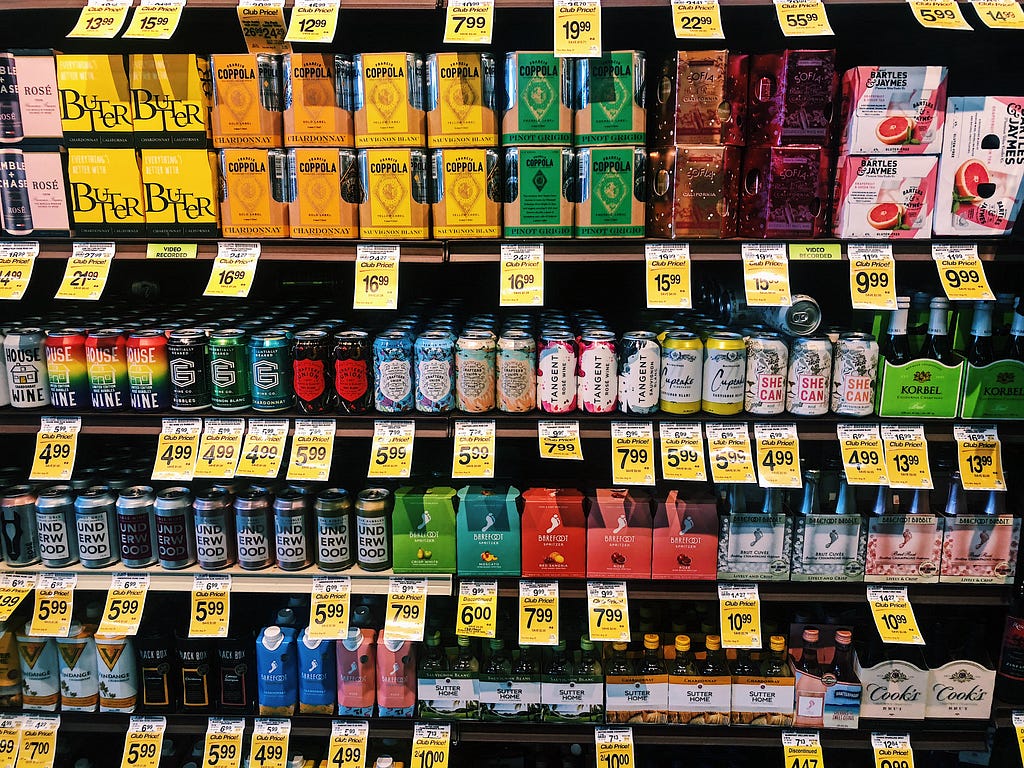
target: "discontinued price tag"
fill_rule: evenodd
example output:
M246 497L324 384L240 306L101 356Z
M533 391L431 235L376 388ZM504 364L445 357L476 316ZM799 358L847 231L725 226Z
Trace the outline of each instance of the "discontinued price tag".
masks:
M230 595L231 579L230 575L198 575L194 576L191 597L191 609L189 637L207 637L220 638L227 637L230 617Z
M490 45L492 41L493 29L494 0L448 0L444 38L445 43L461 43Z
M232 419L206 419L198 452L198 460L193 474L197 478L234 478L239 460L242 438L245 427L245 420L240 418Z
M927 445L923 426L903 426L883 425L880 430L885 449L885 459L890 488L930 489L934 487L929 464Z
M982 263L978 255L977 244L932 244L932 253L944 291L951 301L969 301L994 300L995 297L991 289ZM952 0L947 1L960 13L958 4Z
M348 632L350 611L351 579L347 576L332 576L330 577L314 577L311 598L310 618L307 632L310 638L316 640L334 640L346 638Z
M73 592L77 583L76 574L45 573L38 576L35 597L35 606L31 623L30 635L54 637L67 637L72 623L73 601Z
M288 480L309 480L323 482L328 480L332 464L336 427L336 422L332 419L296 419L288 471L286 476Z
M559 628L558 581L533 581L521 580L519 584L519 645L539 645L552 646L558 644Z
M672 0L673 29L676 37L682 39L724 39L720 8L718 0Z
M291 45L285 40L287 32L283 12L284 0L239 0L237 14L246 45L248 53L291 53Z
M909 601L906 587L867 586L867 597L876 628L883 643L925 645L924 640L919 629L913 609Z
M414 727L413 740L410 763L413 768L447 768L450 748L450 724L436 724L416 723Z
M422 642L424 633L425 612L427 592L427 580L423 578L406 578L390 577L384 632L384 640Z
M1019 29L1024 28L1024 13L1018 3L1013 0L972 0L972 4L977 14L984 24L990 28L997 29Z
M4 574L0 579L0 621L7 622L15 610L25 598L35 588L36 576L29 574Z
M336 720L332 722L331 736L328 751L327 765L336 768L365 768L368 733L368 721L344 722Z
M174 480L189 481L193 478L198 452L198 443L203 421L198 418L177 419L165 417L162 421L162 430L159 437L152 479L157 480Z
M848 483L852 485L863 485L876 486L889 484L884 450L877 425L838 424L837 429L837 436L840 443L841 454Z
M498 592L496 580L460 580L456 618L456 634L462 636L485 638L492 638L496 637L497 601Z
M337 25L340 0L295 0L287 33L285 39L291 42L303 42L329 44L334 41Z
M205 737L203 766L207 766L211 768L240 768L242 754L242 740L245 724L245 720L241 718L209 718Z
M373 439L370 454L370 460L367 477L374 478L406 478L410 477L415 434L415 422L411 420L375 420Z
M159 763L164 732L166 728L166 718L161 716L152 716L148 717L132 716L130 720L125 742L121 764L121 768L157 768Z
M681 423L659 422L659 431L662 477L666 480L680 480L707 481L707 474L703 437L699 423Z
M172 37L178 26L186 0L141 0L141 4L136 9L127 29L122 36L127 39L136 38L166 40Z
M587 593L589 629L589 636L591 640L606 642L629 642L630 632L626 582L622 581L587 581Z
M501 244L500 291L500 306L542 306L544 302L544 248L542 244Z
M1001 458L1001 443L995 426L982 426L954 425L954 436L958 444L958 461L963 487L968 490L1002 491L1006 489Z
M554 0L554 56L559 57L574 57L591 58L601 56L601 9L600 0Z
M397 309L399 276L400 252L400 245L357 245L357 251L355 267L353 309Z
M908 0L915 19L925 28L953 30L965 30L969 31L973 29L966 21L961 12L958 3L954 0Z
M138 632L150 583L150 575L146 573L139 574L127 573L120 573L113 576L106 600L97 634L106 635L120 635L135 636Z
M875 768L914 768L914 759L909 734L889 734L871 733L871 741L875 763Z
M203 296L234 297L247 297L251 289L261 251L261 245L256 242L218 242L218 253L215 258L208 283Z
M288 746L291 721L286 718L255 718L254 727L250 747L249 764L251 768L285 768L288 761Z
M600 768L632 768L635 764L632 727L602 727L595 727L596 765Z
M56 754L55 748L57 732L61 721L59 715L41 716L31 716L25 715L23 720L22 737L21 745L16 763L16 768L52 768Z
M789 732L783 731L782 740L784 752L784 763L787 768L824 768L819 732Z
M64 276L55 298L60 299L98 300L102 295L109 273L111 263L117 246L113 242L91 243L75 242L73 246L72 254L67 261Z
M73 29L68 33L67 38L86 38L109 39L116 37L123 25L133 0L88 0L87 5L83 8L78 20Z
M838 243L796 243L790 242L788 246L788 254L790 261L842 261L842 246Z
M723 584L719 583L718 587L722 644L726 648L762 648L759 593L757 584Z
M893 310L897 309L895 287L895 263L891 244L850 244L846 247L850 264L850 292L853 309L886 310Z
M613 483L617 485L643 485L650 486L655 484L655 477L653 443L653 426L651 422L612 422L611 427Z
M785 243L742 243L742 253L746 301L749 306L790 306L792 303L786 247Z
M289 427L287 419L250 419L248 425L248 430L241 450L239 462L235 472L236 476L271 478L277 477L283 457Z
M452 479L490 479L494 478L495 460L495 421L456 421L454 441Z
M184 244L147 243L146 259L196 259L198 254L198 243Z
M802 488L800 464L799 442L795 423L755 424L754 429L759 470L758 475L759 486L766 488L778 487L785 488Z
M0 299L7 300L20 300L26 291L30 281L35 261L38 256L40 248L38 240L21 243L0 243Z
M828 20L823 0L775 0L775 8L780 28L786 37L835 35Z
M0 717L0 768L13 768L18 755L22 737L23 719L22 715L7 715Z
M678 308L688 309L692 307L691 286L691 263L688 243L649 243L645 245L646 295L647 307L667 309ZM698 0L702 4L713 5L716 13L718 12L717 0L708 3Z
M579 425L579 421L538 421L538 437L540 454L541 458L583 460Z
M752 463L749 433L746 424L710 423L705 425L713 483L753 483L757 480Z
M30 480L70 480L74 467L77 445L77 437L81 428L81 417L42 417L40 431L37 435Z

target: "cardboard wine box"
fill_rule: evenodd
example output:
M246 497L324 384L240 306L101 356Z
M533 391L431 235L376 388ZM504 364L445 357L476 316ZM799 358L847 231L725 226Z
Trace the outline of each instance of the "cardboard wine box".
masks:
M520 517L517 505L519 491L514 487L466 486L457 491L460 501L456 517L457 571L460 576L520 576Z
M560 488L532 488L523 492L524 503L521 524L522 548L522 576L528 578L586 578L587 538L583 494L574 489Z
M862 686L859 682L837 681L834 676L827 672L821 677L801 671L800 662L802 655L802 635L804 628L812 625L792 624L790 632L789 645L790 663L795 675L795 710L792 726L805 727L856 729L859 723ZM835 630L849 628L823 624L815 624L821 634L817 648L818 660L823 670L827 669L835 655ZM855 651L852 651L854 673L859 665Z
M651 579L652 531L651 498L646 492L623 489L597 489L590 497L590 506L587 518L587 578Z
M456 568L455 513L453 502L455 491L449 487L404 487L396 490L394 495L393 528L393 554L394 572L398 574L443 573L453 574Z
M687 489L685 493L673 488L657 502L654 520L653 541L652 579L713 580L717 578L718 531L718 516L714 499L710 494Z

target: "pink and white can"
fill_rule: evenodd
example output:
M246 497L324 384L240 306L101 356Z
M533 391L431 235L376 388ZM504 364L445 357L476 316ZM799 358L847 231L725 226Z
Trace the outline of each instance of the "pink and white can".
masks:
M542 331L538 348L537 391L537 406L546 413L568 413L576 410L577 394L577 349L575 337L570 331Z
M577 379L577 397L579 409L589 413L610 413L615 411L618 397L617 366L617 348L615 334L610 331L595 330L583 332L580 340Z

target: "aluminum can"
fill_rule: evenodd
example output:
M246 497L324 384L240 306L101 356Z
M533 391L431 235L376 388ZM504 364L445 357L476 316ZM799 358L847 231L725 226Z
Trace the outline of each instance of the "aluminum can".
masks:
M574 143L578 146L591 145L630 144L639 145L645 143L646 71L646 54L642 51L606 51L599 57L574 59L575 113Z
M30 234L34 229L24 152L16 149L2 149L0 153L0 167L3 173L4 184L0 186L0 208L2 215L3 230L9 235L22 236Z
M138 677L133 642L131 638L121 635L109 635L95 634L95 640L99 689L99 712L133 713L136 707L138 691Z
M102 329L90 332L86 340L86 355L91 403L94 410L107 411L120 411L127 407L129 400L129 391L125 334L120 329Z
M295 571L303 569L311 565L313 561L309 496L295 489L285 488L276 496L274 503L274 521L277 563L279 568L286 571Z
M215 331L210 336L210 366L212 386L212 402L214 410L223 411L236 411L251 407L251 388L249 380L249 366L247 346L247 335L244 330L232 328Z
M7 406L11 404L8 378L6 374L6 366L3 354L3 345L6 338L2 328L0 328L0 406Z
M786 386L789 357L788 345L777 332L757 332L746 338L746 376L744 406L746 412L757 415L778 415L785 411Z
M259 92L261 105L264 110L275 112L284 112L283 82L284 84L284 56L277 54L260 53L256 55L257 69L260 85Z
M76 529L74 495L69 485L59 485L40 490L36 504L36 522L37 538L41 563L48 568L63 568L79 562Z
M339 332L335 337L334 360L334 385L338 400L338 413L355 415L367 413L372 408L374 387L373 356L368 333L364 331L352 330Z
M841 335L834 348L830 406L833 413L851 416L868 416L874 414L874 400L876 380L879 358L879 348L875 339L871 334L850 332Z
M721 331L711 333L706 339L705 344L701 405L703 411L717 415L736 415L743 411L746 376L746 349L744 339L740 334Z
M826 336L796 337L791 343L787 381L786 410L791 414L805 416L819 416L828 413L832 364L832 345Z
M153 489L148 486L133 486L122 491L119 495L116 507L116 514L120 545L121 560L127 568L145 568L158 562L158 546L156 538L156 524Z
M36 408L48 406L50 402L50 395L44 349L44 338L42 330L38 328L17 328L7 332L3 345L5 367L11 405L16 408Z
M306 330L296 334L293 343L293 386L297 403L300 411L305 414L324 414L333 411L336 398L333 379L334 369L332 358L332 347L330 333L324 330Z
M94 486L87 489L77 497L75 502L76 522L76 530L79 547L80 561L83 567L91 569L105 568L120 561L120 550L116 511L116 503L113 495L107 486Z
M618 401L618 346L615 334L606 330L587 330L580 336L577 377L577 402L580 409L589 413L611 413L616 410Z
M374 375L375 383L374 400L376 409L381 412L398 413L412 411L414 404L413 346L410 336L400 331L387 331L378 335L374 341Z
M84 332L78 329L63 329L47 332L45 343L46 367L52 407L61 410L73 410L87 408L90 404L89 384L85 346L86 338Z
M252 386L252 410L263 412L273 412L290 408L294 401L291 370L292 365L291 344L288 331L275 329L253 333L248 341L249 369L250 379Z
M760 321L784 334L791 336L810 336L816 333L820 327L822 320L822 315L820 306L814 298L805 294L794 294L791 298L791 305L787 307L773 307L759 308L758 313Z
M130 405L133 410L145 412L155 412L167 410L171 403L171 391L167 345L167 338L164 331L148 329L131 332L128 338L126 347Z
M381 571L391 568L393 560L392 541L392 510L393 500L389 491L381 488L368 488L360 492L355 503L356 517L356 531L357 563L360 568L366 571Z
M459 411L471 413L482 413L493 409L495 405L496 359L496 342L494 334L487 330L465 330L456 341L455 363L456 371L456 405Z
M182 411L197 411L209 408L212 402L212 391L210 349L209 338L205 330L197 328L183 328L171 332L168 341L168 353L172 394L172 409Z
M155 509L159 564L163 569L176 570L192 566L196 561L196 549L191 494L188 488L181 487L172 487L163 490L158 494L154 505Z
M354 535L354 511L351 497L346 490L338 488L329 488L318 494L314 503L314 511L316 526L316 565L323 571L341 571L350 568L355 564Z
M498 409L504 412L521 413L532 411L536 406L536 380L537 358L536 344L532 335L528 331L511 329L503 332L498 341L496 357L496 393Z
M496 65L494 55L486 52L459 52L428 55L426 59L426 110L428 114L428 143L430 147L481 146L497 144Z
M353 85L355 73L352 56L345 54L334 54L334 85L336 106L349 112L353 111Z
M31 485L17 485L7 488L0 502L0 538L2 538L4 562L9 566L16 567L32 565L40 561L37 533L36 508L37 496Z
M235 525L238 565L245 570L261 570L274 564L276 555L275 546L273 512L270 496L261 490L250 489L241 493L234 499Z
M632 331L624 334L619 344L618 367L618 391L619 411L623 413L649 414L658 411L660 392L661 351L655 332L651 331Z
M442 331L427 331L417 337L414 345L415 369L416 410L425 413L445 413L453 410L455 403L455 378L454 343L448 334Z
M703 379L703 343L697 334L681 330L671 330L666 332L662 343L659 406L662 411L675 414L694 414L699 412L701 407L701 390Z
M22 140L24 136L15 56L10 53L0 53L0 143L16 143Z
M231 498L225 491L211 489L210 491L197 495L193 503L197 564L205 571L220 570L234 564L236 560L235 539Z
M569 413L576 409L577 383L577 348L575 336L570 331L546 330L541 333L538 346L537 389L537 406L546 413Z

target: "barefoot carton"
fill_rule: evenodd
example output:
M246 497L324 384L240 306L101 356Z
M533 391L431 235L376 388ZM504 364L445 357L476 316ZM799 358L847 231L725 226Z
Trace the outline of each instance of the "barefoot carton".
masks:
M648 493L623 489L597 489L590 498L590 507L587 519L587 578L651 578L652 528L651 501Z
M518 489L509 487L467 486L458 491L460 502L456 518L457 566L458 574L462 576L518 576L520 572L520 519L517 507Z
M942 150L946 103L947 69L939 66L896 67L864 66L847 70L843 75L841 87L842 132L840 150L842 154L865 155L938 155Z
M454 573L456 564L455 539L455 513L453 503L455 491L448 487L406 487L397 489L394 495L393 528L393 560L395 573Z
M522 576L528 578L540 577L557 578L586 578L587 538L583 495L574 489L530 488L523 493L524 504L522 516Z
M691 492L681 494L679 490L673 489L658 503L654 519L653 542L652 579L714 580L717 576L718 518L714 500L710 495Z

